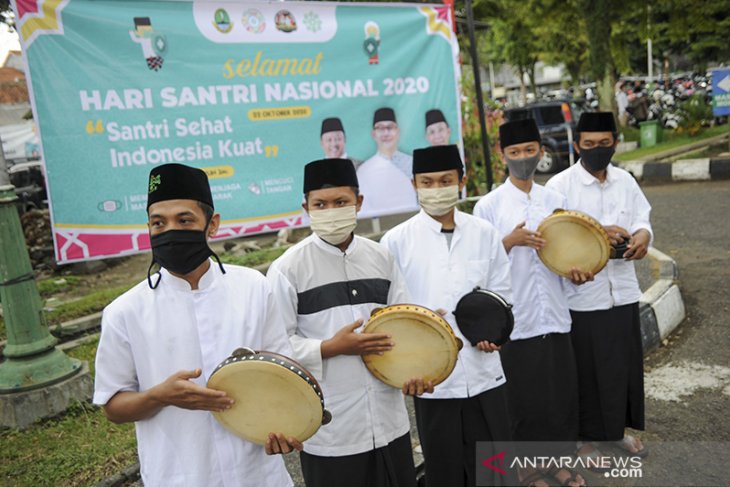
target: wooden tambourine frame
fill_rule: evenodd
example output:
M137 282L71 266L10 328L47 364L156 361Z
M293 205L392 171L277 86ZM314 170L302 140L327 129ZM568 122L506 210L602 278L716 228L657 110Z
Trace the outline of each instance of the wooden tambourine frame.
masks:
M403 384L414 378L420 378L426 382L431 381L435 385L444 381L454 369L459 351L462 347L462 341L454 334L450 325L438 314L421 306L406 304L399 304L376 310L364 328L362 333L381 333L391 335L394 347L381 355L369 354L362 357L365 364L372 374L384 383L400 389Z
M269 433L284 434L286 438L293 437L302 442L314 435L319 427L331 421L331 415L324 407L324 398L319 384L306 369L290 358L270 352L256 351L246 348L240 348L215 368L208 381L208 388L224 391L234 402L234 406L223 412L213 412L214 417L226 428L243 439L262 445L267 441Z
M611 254L611 244L607 233L600 223L585 213L572 210L556 210L542 221L537 230L546 242L545 246L538 251L538 255L542 262L553 272L564 277L570 277L570 269L576 268L584 272L590 272L595 275L605 267Z

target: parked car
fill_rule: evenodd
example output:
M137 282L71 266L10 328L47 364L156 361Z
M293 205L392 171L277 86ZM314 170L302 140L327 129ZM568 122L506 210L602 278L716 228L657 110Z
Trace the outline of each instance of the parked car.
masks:
M46 208L48 205L44 172L42 161L30 161L15 164L8 169L10 180L14 187L19 200L20 207L22 212L34 209Z
M522 107L505 110L504 114L507 121L520 120L530 118L534 119L537 123L545 150L545 155L536 168L538 173L553 173L563 169L569 165L569 141L568 128L574 131L578 120L583 112L591 110L583 100L573 100L563 99L553 101L533 103Z

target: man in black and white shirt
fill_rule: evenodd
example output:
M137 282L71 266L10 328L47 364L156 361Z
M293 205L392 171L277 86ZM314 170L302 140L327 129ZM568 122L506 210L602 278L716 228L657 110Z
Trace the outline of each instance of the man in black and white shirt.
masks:
M303 476L308 487L365 486L415 487L415 473L409 433L410 427L402 392L379 381L365 367L361 355L388 351L394 345L386 334L362 334L357 331L375 308L410 301L405 284L393 257L376 243L353 234L356 224L356 216L364 197L359 194L357 177L351 161L343 159L326 159L309 163L305 168L304 185L305 201L303 206L309 215L313 234L291 248L273 263L267 274L279 302L296 360L306 367L320 382L328 409L333 419L306 442L301 457ZM403 385L415 393L424 391L423 381Z

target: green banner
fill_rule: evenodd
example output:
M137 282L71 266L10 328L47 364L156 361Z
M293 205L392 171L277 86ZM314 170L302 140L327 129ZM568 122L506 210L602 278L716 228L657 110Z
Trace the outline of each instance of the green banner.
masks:
M223 221L220 239L304 225L308 222L301 211L303 166L309 161L329 157L353 158L362 177L377 178L380 172L368 170L387 144L398 148L391 161L407 178L412 150L433 143L461 143L458 52L450 8L442 5L346 4L311 2L246 3L205 1L165 1L19 0L15 5L18 30L28 68L35 118L38 124L49 187L57 260L67 262L134 253L149 248L146 226L146 187L148 171L157 164L176 162L203 168L209 175L216 207ZM426 112L439 109L448 134L437 141L426 137ZM386 197L372 192L368 217L406 209L387 203ZM374 113L381 108L392 108L397 128L373 130Z

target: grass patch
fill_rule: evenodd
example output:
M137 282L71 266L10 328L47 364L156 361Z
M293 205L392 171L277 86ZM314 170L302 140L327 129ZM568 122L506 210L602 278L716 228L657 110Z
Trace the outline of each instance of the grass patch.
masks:
M620 131L623 136L623 140L626 142L640 141L640 129L633 127L627 127L620 130Z
M99 408L87 404L77 403L61 418L43 422L23 431L5 430L0 432L0 475L3 485L24 486L55 485L62 486L90 485L116 473L137 461L135 432L133 423L117 425L108 421ZM98 341L94 341L68 351L68 355L87 361L92 369Z
M123 285L92 292L74 301L61 304L45 314L49 325L55 325L100 311L117 297L128 290L131 286Z
M84 281L80 277L68 275L70 276L58 277L54 277L37 281L37 284L40 295L44 298L48 298L55 294L67 292L79 286Z
M275 248L268 248L254 251L241 255L227 255L225 254L220 256L222 262L234 265L252 267L271 262L280 256L286 251L288 247L279 247Z
M694 143L708 138L727 133L728 127L724 125L707 128L695 136L691 136L685 133L681 133L664 129L664 135L665 141L652 147L644 147L631 151L622 153L615 156L614 159L620 161L627 161L634 160L650 156L658 153Z
M118 286L89 293L77 300L59 305L55 308L44 313L49 327L55 326L67 321L85 316L101 311L117 297L127 291L130 287L128 284L123 286ZM7 338L4 320L0 319L0 341Z

